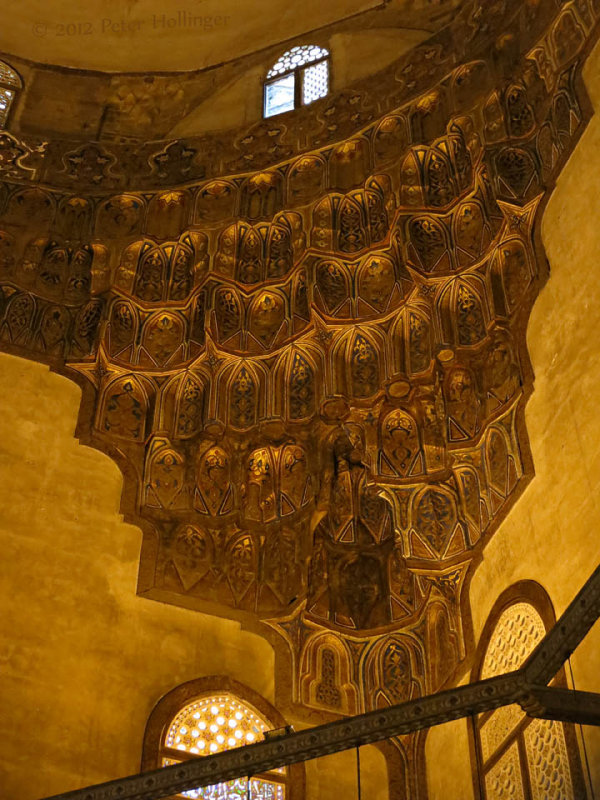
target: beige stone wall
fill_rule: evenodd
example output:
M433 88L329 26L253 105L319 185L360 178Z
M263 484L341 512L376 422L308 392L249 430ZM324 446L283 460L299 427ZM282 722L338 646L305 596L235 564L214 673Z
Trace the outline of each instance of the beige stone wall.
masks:
M149 713L161 696L181 683L203 675L224 674L242 682L272 701L274 668L273 648L259 636L240 629L239 624L135 596L141 531L123 522L118 510L123 480L116 465L106 456L79 444L73 436L80 400L78 387L39 364L0 354L0 609L0 786L3 800L32 800L139 771L143 733ZM308 764L308 798L330 798L338 791L355 792L354 752ZM374 800L388 800L385 757L374 748L363 748L363 787Z
M2 355L0 405L0 531L2 558L0 579L0 734L3 744L0 760L2 796L11 800L27 800L139 771L144 725L154 704L166 692L182 682L203 675L228 674L272 700L273 686L273 649L260 637L241 630L238 624L140 598L135 595L141 532L123 522L118 512L122 478L111 459L77 443L73 435L81 391L69 381L34 363Z
M38 365L0 354L0 537L3 555L0 576L0 730L3 744L0 760L0 785L7 800L29 800L138 770L143 730L149 711L164 692L191 678L220 672L245 683L273 700L273 651L265 641L234 623L136 597L135 592L141 533L123 522L118 512L122 480L116 465L107 457L79 445L73 436L80 395L78 387ZM594 116L561 176L543 219L542 233L551 267L551 278L538 299L529 323L528 344L536 377L535 391L526 410L536 476L491 542L470 587L476 640L501 591L520 579L536 580L547 589L559 615L598 562L600 443L598 345L600 341L600 224L600 117ZM466 722L462 721L431 730L426 750L431 800L469 800L473 795ZM308 764L309 800L353 794L353 753ZM578 688L600 691L600 624L572 659ZM374 749L365 749L364 793L377 800L386 798L384 758ZM596 107L600 106L600 46L589 59L584 75ZM595 786L600 789L600 731L585 730Z
M326 3L315 0L307 0L301 4L290 3L286 0L256 0L252 3L240 3L235 0L193 0L179 5L155 0L137 0L128 4L109 0L86 0L85 5L76 0L54 0L50 4L42 0L3 0L3 11L10 23L0 28L0 50L42 63L63 65L69 68L132 72L184 70L198 70L291 39L376 7L379 0L330 0ZM402 0L399 4L403 11L411 11L415 3Z
M307 785L306 800L353 800L357 795L356 758L355 750L344 752L306 763ZM372 746L361 748L361 783L362 797L372 800L397 800L388 793L386 761L382 753Z
M467 723L466 720L458 720L431 729L426 740L426 750L427 782L429 794L429 800L470 800L474 797Z
M520 580L535 580L545 587L559 616L600 561L600 403L600 115L596 112L558 181L542 220L542 236L552 272L534 307L528 329L528 345L535 374L535 391L527 407L526 418L532 449L536 476L491 541L472 582L470 596L475 634L477 641L493 605L503 590ZM463 765L469 762L466 735L459 744L447 725L430 731L427 746L429 770L430 800L463 800L473 795ZM596 625L572 659L576 687L600 692L600 624ZM584 77L596 111L600 106L600 46L596 47L585 66ZM588 728L584 731L596 793L600 788L600 730ZM451 759L453 769L447 769L447 758Z

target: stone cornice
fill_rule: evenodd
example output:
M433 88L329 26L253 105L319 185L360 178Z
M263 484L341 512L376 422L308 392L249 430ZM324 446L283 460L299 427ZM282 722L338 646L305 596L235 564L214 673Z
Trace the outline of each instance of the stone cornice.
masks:
M517 71L519 62L535 45L540 32L539 21L552 17L557 11L551 0L542 0L534 12L519 0L506 0L502 3L478 4L465 3L450 24L382 70L295 112L259 122L246 129L231 130L182 139L124 143L107 140L45 138L41 136L14 137L12 145L22 151L10 177L64 190L101 194L120 191L164 189L227 176L242 175L276 166L283 167L297 157L316 150L326 159L332 148L350 137L359 137L366 143L370 142L382 117L393 112L405 114L407 122L432 102L450 103L454 114L467 113L469 109L458 107L454 99L449 100L454 84L464 80L463 69L469 70L474 65L484 66L484 73L478 73L477 90L482 97ZM10 135L0 131L0 152L8 146L1 139Z

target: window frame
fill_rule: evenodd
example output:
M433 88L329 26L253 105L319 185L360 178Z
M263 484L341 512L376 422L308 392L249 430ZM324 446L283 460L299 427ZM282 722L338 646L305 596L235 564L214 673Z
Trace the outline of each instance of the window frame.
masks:
M0 118L0 132L9 130L9 124L13 116L17 101L23 89L23 80L21 76L11 64L4 60L0 59L0 65L5 66L14 76L14 82L10 82L4 79L0 72L0 90L7 90L11 92L12 96L8 105L4 121Z
M525 715L512 729L488 757L484 760L481 733L484 724L499 710L495 709L470 717L468 726L475 797L486 800L486 776L511 748L517 748L525 799L530 800L534 797L531 785L526 753L525 734L530 725L536 722L536 718ZM500 618L512 606L522 603L529 605L540 616L546 633L555 625L556 618L552 602L545 589L535 581L525 580L508 587L497 599L484 625L476 650L471 677L472 682L480 681L486 656ZM574 724L557 722L563 730L573 791L576 798L587 798L579 745ZM568 688L565 668L561 668L549 685L562 688Z
M254 711L275 729L285 727L288 723L272 704L250 688L226 676L210 676L189 681L173 689L161 698L150 713L144 734L142 752L141 771L149 771L162 767L162 758L171 758L181 761L199 757L194 754L168 748L162 744L167 732L176 715L184 708L195 701L211 695L230 694L237 700ZM305 769L303 763L288 765L286 774L270 772L251 777L286 784L286 800L305 800Z
M332 74L331 53L329 48L313 45L327 51L327 55L312 61L310 61L281 73L273 77L264 79L263 84L263 119L269 120L282 114L294 111L312 104L318 100L323 99L329 95L331 91L332 79ZM294 107L268 116L266 115L267 95L267 91L268 87L290 75L294 75ZM328 67L327 82L327 94L308 103L303 103L304 76L303 74L306 69L322 63L327 63ZM305 45L309 47L312 45Z

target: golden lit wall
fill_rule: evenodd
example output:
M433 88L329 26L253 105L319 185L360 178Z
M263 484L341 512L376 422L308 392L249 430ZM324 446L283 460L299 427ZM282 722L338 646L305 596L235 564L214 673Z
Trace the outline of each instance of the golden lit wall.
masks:
M151 709L164 693L185 681L205 675L226 674L272 700L274 667L272 648L259 636L240 630L239 624L135 596L141 534L138 528L124 523L118 511L123 478L109 457L79 444L73 436L81 391L69 381L30 361L0 354L0 546L2 554L0 573L0 736L0 783L3 800L31 800L139 771L144 728ZM334 791L354 791L354 752L308 764L308 798L331 798ZM384 755L373 748L364 748L364 788L374 800L388 800Z
M150 710L162 694L188 679L223 673L248 685L270 700L274 699L274 656L269 643L232 622L135 596L141 535L138 528L123 523L118 511L123 477L108 457L79 445L73 436L80 399L79 388L36 364L0 354L0 536L3 544L0 582L0 731L4 745L0 759L0 784L8 800L28 800L137 771L144 726ZM518 579L536 580L546 588L560 614L597 561L596 475L600 475L596 443L600 429L595 419L600 373L596 367L597 318L595 269L600 240L598 225L600 166L600 121L593 120L565 170L543 219L543 235L553 273L537 301L530 324L528 342L537 383L526 413L537 475L489 544L469 589L476 641L499 594ZM467 725L460 722L434 729L428 737L429 788L432 800L469 800L473 795ZM307 765L307 800L354 796L353 752ZM384 757L375 749L364 749L364 793L373 800L387 799ZM590 637L573 661L579 687L599 690L597 639ZM590 87L600 104L599 49L585 69ZM592 764L600 764L600 736L587 735ZM445 665L449 660L438 642L430 648Z
M542 220L542 236L552 272L534 307L528 327L528 346L535 375L535 391L527 407L526 416L536 475L489 544L472 581L470 595L476 641L497 598L508 587L520 580L536 580L548 591L558 617L597 565L600 524L600 418L597 406L600 395L600 367L598 356L600 341L600 261L600 114L600 46L596 46L584 69L584 78L596 112L560 177ZM473 796L466 722L462 721L431 730L427 742L430 800L466 800ZM572 659L576 688L600 692L600 626L598 622ZM587 727L584 732L596 793L600 788L600 731Z
M151 709L160 696L178 684L201 675L226 673L270 698L273 684L273 654L265 640L241 630L236 623L141 599L135 593L141 534L138 528L123 523L118 510L123 478L109 458L78 444L73 435L79 403L79 389L42 366L2 354L1 360L0 439L0 481L2 569L0 575L0 708L0 736L3 742L0 770L3 797L25 800L138 771L144 727Z

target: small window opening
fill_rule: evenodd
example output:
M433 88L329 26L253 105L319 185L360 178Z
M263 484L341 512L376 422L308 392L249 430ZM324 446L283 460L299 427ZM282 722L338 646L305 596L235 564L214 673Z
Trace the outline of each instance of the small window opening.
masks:
M4 129L8 120L11 107L17 94L22 87L22 82L17 72L4 62L0 61L0 129Z
M283 54L268 73L264 88L264 117L271 117L311 103L329 93L329 51L316 45L305 45L295 47Z
M172 719L162 739L160 755L162 766L170 766L198 756L210 755L263 740L270 727L269 723L256 710L229 693L203 696L184 706ZM178 796L194 800L229 800L248 797L252 800L287 800L288 768L281 767L248 779L238 779L210 787L194 789L183 792Z

